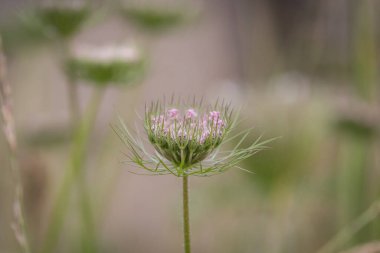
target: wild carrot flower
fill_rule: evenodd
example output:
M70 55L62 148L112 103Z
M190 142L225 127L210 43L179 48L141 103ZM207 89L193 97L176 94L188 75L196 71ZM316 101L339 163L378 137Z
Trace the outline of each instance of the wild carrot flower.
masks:
M216 102L214 105L205 105L201 102L184 103L180 104L171 102L167 103L158 101L146 107L144 122L145 131L149 141L154 148L155 152L149 153L146 148L140 136L131 132L120 119L120 125L113 128L126 145L129 152L126 154L128 158L126 162L157 175L170 174L180 177L193 175L196 176L208 176L221 173L230 168L239 166L239 162L261 150L268 141L259 143L259 139L248 147L240 147L247 136L249 131L245 131L228 138L236 123L236 117L229 104ZM221 145L241 136L241 140L237 144L231 151L219 151Z
M194 99L192 103L167 103L158 101L149 105L145 111L144 126L147 137L156 151L149 154L140 138L128 130L124 123L120 119L120 126L113 128L126 145L129 152L126 155L129 163L156 175L171 174L178 177L182 177L183 185L183 215L184 249L185 253L191 253L190 234L188 176L209 176L221 173L230 168L238 166L239 162L252 155L262 149L267 141L259 143L259 140L247 147L240 147L250 131L243 132L227 139L236 124L236 117L228 104L223 102L205 106L200 102L196 103ZM241 137L237 145L231 151L219 152L219 147L230 140Z
M137 80L142 77L145 70L145 62L141 52L135 45L131 44L121 45L107 45L99 46L81 45L73 48L69 59L67 65L68 74L74 79L83 79L89 81L94 84L101 86L112 84L129 84Z

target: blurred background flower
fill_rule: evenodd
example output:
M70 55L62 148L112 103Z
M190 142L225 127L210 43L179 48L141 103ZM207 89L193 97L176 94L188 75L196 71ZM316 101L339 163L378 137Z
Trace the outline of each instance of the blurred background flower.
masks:
M143 75L144 71L144 60L141 52L136 46L130 45L116 45L96 46L82 45L74 49L67 63L67 67L68 75L73 79L81 79L86 80L92 83L104 86L108 84L129 84L135 81Z

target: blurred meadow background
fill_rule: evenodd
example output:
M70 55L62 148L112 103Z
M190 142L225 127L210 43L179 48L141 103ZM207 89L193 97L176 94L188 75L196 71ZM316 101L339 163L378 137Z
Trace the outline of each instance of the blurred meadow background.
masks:
M20 178L24 191L24 204L26 228L32 252L47 253L158 252L173 253L182 251L181 195L179 179L171 176L153 177L131 174L129 166L122 163L124 147L110 126L117 123L119 115L130 125L141 129L145 103L164 96L203 96L207 101L224 98L241 110L241 129L254 128L247 144L263 134L264 139L281 136L268 149L245 161L241 166L254 174L233 169L219 176L207 178L190 178L192 244L194 252L285 253L328 253L332 252L369 253L380 252L380 144L379 140L380 118L379 64L380 42L380 2L375 0L232 0L69 1L0 0L0 30L3 52L7 61L6 77L12 89L13 114L17 136L17 150L8 149L6 135L0 134L0 252L21 252L11 226L15 214L14 208L15 183L10 160L20 169Z

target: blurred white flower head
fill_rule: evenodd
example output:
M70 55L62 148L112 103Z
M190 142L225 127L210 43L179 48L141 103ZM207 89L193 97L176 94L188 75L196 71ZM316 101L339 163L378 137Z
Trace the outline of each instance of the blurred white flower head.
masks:
M141 55L137 47L133 44L125 44L121 45L105 45L101 46L91 45L80 45L73 48L72 53L73 58L94 62L102 63L123 62L135 62L141 59Z
M124 44L96 45L79 45L72 48L71 54L67 63L67 70L69 75L74 78L90 81L90 82L103 85L112 84L130 84L135 83L143 77L145 72L145 60L135 44L126 43Z

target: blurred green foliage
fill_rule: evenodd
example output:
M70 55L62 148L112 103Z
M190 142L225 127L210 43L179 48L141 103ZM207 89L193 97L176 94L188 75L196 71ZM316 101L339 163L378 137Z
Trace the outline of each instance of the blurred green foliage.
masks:
M298 108L292 113L293 107L279 109L276 113L281 115L277 117L273 118L274 114L270 110L263 112L264 116L268 119L264 121L270 125L262 125L253 131L257 133L265 133L265 136L280 137L280 138L268 144L268 149L264 152L260 152L256 155L248 159L243 163L245 168L254 172L254 176L250 177L259 188L268 193L286 188L297 183L307 175L308 171L312 171L315 167L315 162L318 158L318 154L321 147L322 138L325 128L321 119L327 115L322 111L318 113L318 108L309 105L304 108ZM257 134L252 136L252 139L248 140L247 143L254 141L258 137ZM309 115L310 110L315 112Z
M299 173L303 173L305 169L311 165L311 159L315 148L313 145L312 140L302 140L294 136L286 136L269 145L272 147L267 152L261 152L254 157L245 162L245 168L252 170L255 174L252 178L254 182L259 184L261 188L267 191L274 190L278 187L281 186L289 185L289 181L293 181L298 177L300 177Z
M35 12L33 11L24 10L19 13L15 19L10 22L2 23L0 25L0 31L1 31L5 46L8 49L16 49L21 46L31 46L37 43L48 40L45 32L40 21L37 17Z
M370 138L374 137L378 134L378 130L376 126L372 125L366 124L363 122L347 118L341 118L335 122L335 126L336 130L338 133L352 135L364 138Z
M0 24L0 30L4 38L6 48L15 49L19 46L31 46L37 43L45 42L51 39L66 39L75 35L80 29L91 13L90 7L86 6L76 8L50 7L44 7L40 6L33 9L20 11L14 19L10 22Z
M65 144L70 142L72 136L72 132L70 129L62 127L63 126L54 126L50 127L46 127L33 132L25 133L21 138L28 146L37 148L38 147L50 147Z

